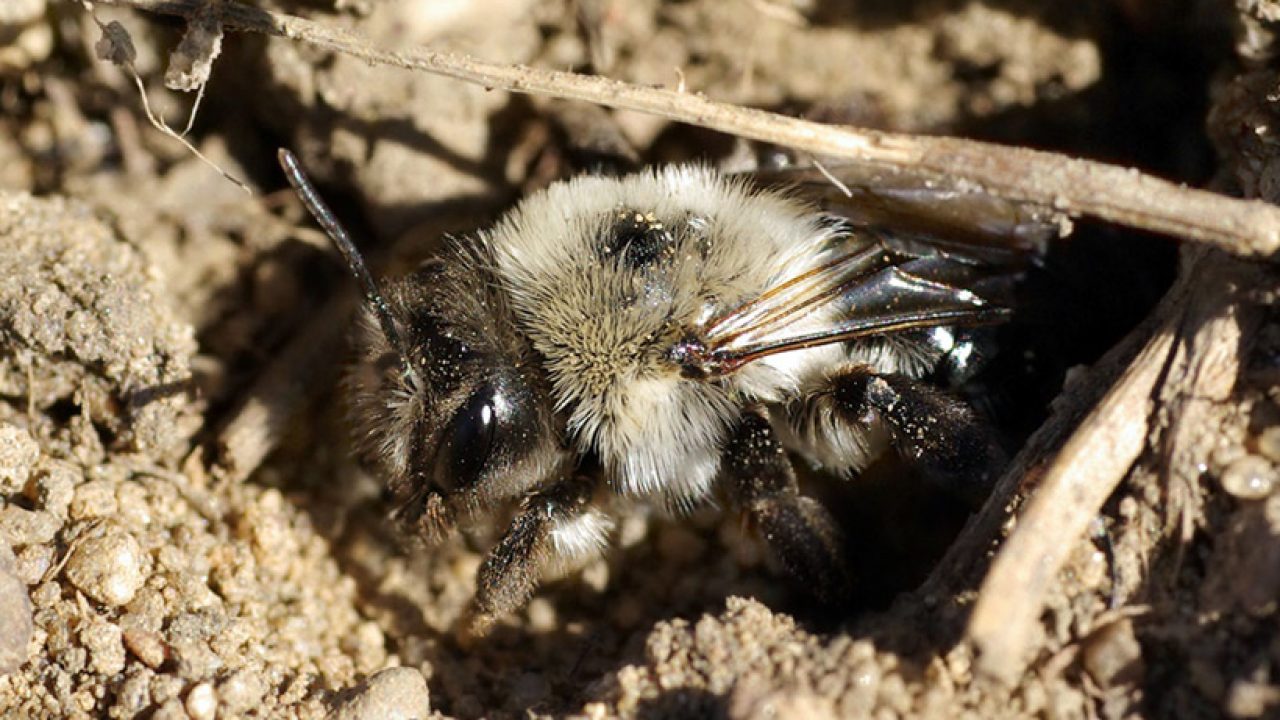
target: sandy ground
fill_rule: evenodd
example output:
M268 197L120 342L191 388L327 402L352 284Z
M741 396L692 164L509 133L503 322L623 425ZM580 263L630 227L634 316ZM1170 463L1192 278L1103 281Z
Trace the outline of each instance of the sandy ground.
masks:
M965 515L883 468L855 488L810 479L856 540L866 601L835 616L818 613L784 584L740 519L707 509L678 520L639 513L623 519L608 557L542 588L527 608L478 642L459 643L455 630L492 534L481 529L428 549L404 542L387 520L377 480L352 459L338 375L352 288L274 166L274 147L293 146L383 273L404 273L447 234L483 226L520 195L564 174L575 147L562 106L254 37L228 34L190 138L207 157L255 189L251 197L147 123L131 78L93 56L99 30L77 4L22 0L0 6L0 713L7 717L217 718L816 717L1280 717L1280 335L1273 320L1274 278L1264 270L1232 266L1250 328L1227 392L1198 410L1191 453L1163 453L1184 415L1160 394L1152 444L1105 507L1097 536L1079 540L1051 591L1023 674L1007 683L977 673L973 648L959 640L983 569L944 593L916 592ZM1187 0L1174 13L1144 0L1078 3L1048 10L1024 0L838 3L815 0L478 0L448 3L344 0L273 5L361 31L387 47L421 43L501 61L590 70L639 83L689 87L717 99L899 130L964 134L1133 164L1174 179L1274 201L1279 191L1270 25L1280 14L1269 2L1242 3L1243 11ZM1175 275L1172 243L1088 225L1028 279L1026 315L1002 336L1000 355L966 392L1016 449L1100 357L1150 312ZM161 89L167 56L180 34L155 16L98 8L128 28L153 108L180 126L191 99ZM732 155L732 139L630 113L613 118L646 162ZM284 405L267 457L261 437L260 408Z

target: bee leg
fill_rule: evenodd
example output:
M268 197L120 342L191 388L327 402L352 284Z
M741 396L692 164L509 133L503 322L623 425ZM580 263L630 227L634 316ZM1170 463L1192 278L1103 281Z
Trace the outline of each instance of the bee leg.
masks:
M850 597L851 584L842 550L841 534L834 520L825 508L812 498L800 496L794 469L763 410L753 409L745 412L722 454L721 481L735 504L747 515L769 547L776 560L801 587L808 588L818 600L826 604L835 604Z
M472 601L466 626L473 637L485 634L499 618L517 610L527 603L540 580L547 575L572 569L602 551L613 525L611 518L590 502L596 485L593 478L576 476L558 482L525 498L518 512L496 547L492 549L478 570L476 595Z
M833 379L833 393L837 410L846 422L863 423L872 412L883 421L900 456L921 470L927 479L954 493L976 507L985 500L1007 458L988 427L978 419L970 407L955 397L922 382L897 374L877 374L866 368L855 368Z

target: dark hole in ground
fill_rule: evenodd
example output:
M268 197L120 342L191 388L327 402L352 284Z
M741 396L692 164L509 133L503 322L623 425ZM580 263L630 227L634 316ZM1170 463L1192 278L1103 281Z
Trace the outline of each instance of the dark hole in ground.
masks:
M81 406L70 397L64 397L57 400L45 409L45 413L57 427L63 427L69 424L73 418L81 414Z

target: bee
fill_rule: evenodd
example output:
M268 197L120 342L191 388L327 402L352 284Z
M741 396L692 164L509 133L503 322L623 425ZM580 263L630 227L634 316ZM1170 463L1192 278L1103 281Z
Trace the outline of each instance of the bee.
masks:
M291 183L344 257L366 296L348 383L361 446L385 478L397 518L413 534L436 539L481 516L515 506L514 519L479 568L469 624L479 633L527 602L541 579L599 555L608 544L618 499L646 502L678 513L718 497L746 516L784 571L823 602L838 603L852 592L836 523L823 505L799 493L793 456L833 473L852 476L884 452L895 452L930 478L975 497L988 489L1002 457L991 433L966 404L923 379L958 350L957 329L1003 321L1010 313L996 290L1015 275L1007 248L941 242L912 233L894 233L821 209L801 196L697 165L672 165L619 177L583 176L558 182L522 200L490 228L456 240L403 279L378 283L287 149L279 157Z

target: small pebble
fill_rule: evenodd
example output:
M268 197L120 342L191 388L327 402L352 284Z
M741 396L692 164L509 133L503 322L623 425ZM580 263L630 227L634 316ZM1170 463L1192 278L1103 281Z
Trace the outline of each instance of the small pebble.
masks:
M124 631L123 638L125 647L143 663L152 669L158 669L165 659L166 655L164 643L158 633L142 629L129 629Z
M1276 425L1265 429L1258 435L1257 440L1258 451L1268 459L1274 462L1280 462L1280 425Z
M87 689L83 689L72 693L70 700L71 706L80 711L79 715L86 715L96 706L96 700L93 693Z
M620 520L617 536L617 546L621 548L629 548L642 542L648 537L649 523L647 518L639 514L630 514Z
M258 562L269 572L282 576L286 575L301 552L291 528L291 519L288 506L281 493L274 489L269 489L247 508L237 527L240 536L250 541L253 552Z
M151 716L151 720L189 720L189 716L186 712L181 701L177 698L172 698L160 704Z
M1131 619L1125 618L1111 623L1092 633L1083 644L1082 664L1091 677L1104 689L1121 685L1128 685L1138 682L1143 676L1143 665L1142 648L1137 640Z
M218 698L214 688L209 682L201 682L193 687L188 694L184 704L186 711L192 720L215 720L218 708Z
M381 628L375 622L364 622L359 625L352 637L352 645L347 649L352 655L355 660L356 670L362 674L370 673L387 665L386 639Z
M139 671L135 670L128 675L120 686L116 694L116 708L118 708L119 715L114 712L110 716L124 716L128 717L140 715L145 711L150 703L150 695L149 686L152 675L148 670L143 669Z
M106 676L111 676L123 671L126 659L120 626L101 620L94 620L85 625L80 632L80 640L90 653L89 666L93 672Z
M26 586L14 573L15 561L12 551L6 543L0 540L0 677L16 670L26 661L27 651L33 631L32 609Z
M150 502L146 488L138 483L134 482L123 482L116 485L116 498L118 509L118 517L121 523L127 527L147 527L152 521Z
M584 586L597 593L602 593L607 589L609 580L609 567L607 562L602 559L594 562L590 563L580 571L579 578Z
M28 510L11 505L0 510L0 540L5 540L12 546L17 547L36 544L46 544L51 542L63 524L49 512Z
M55 562L56 550L53 544L47 545L28 545L16 554L16 572L19 578L27 585L35 585L41 581Z
M65 575L76 588L95 600L109 606L118 606L128 603L146 579L143 553L137 541L130 534L119 531L109 531L105 534L87 539L76 546L65 567Z
M533 632L546 633L555 630L557 626L557 614L554 606L547 598L538 597L530 601L526 611L530 628Z
M173 674L157 674L152 679L149 685L152 703L163 706L167 704L174 703L181 710L180 694L185 685L185 680Z
M116 498L116 483L109 480L94 480L82 484L75 491L69 510L69 516L74 520L84 520L114 516L118 510L118 504Z
M39 508L59 517L65 517L74 495L76 485L80 479L80 474L74 465L68 461L45 459L37 471L35 481L28 490L29 495Z
M772 720L784 718L808 718L816 720L838 717L836 707L831 700L803 690L789 690L754 688L747 686L739 686L730 694L729 705L729 716L746 720Z
M430 711L429 695L425 679L417 669L409 667L398 667L381 670L353 688L350 695L338 704L330 715L330 720L414 720L425 718Z
M38 608L45 609L51 607L60 600L62 591L61 585L55 580L39 583L31 592L31 600L34 606Z
M1237 718L1257 718L1274 717L1270 714L1280 709L1280 687L1275 685L1250 679L1240 679L1233 682L1228 692L1225 704L1228 715Z
M1277 472L1275 466L1261 456L1253 455L1245 455L1234 461L1222 472L1220 482L1225 491L1238 498L1254 500L1267 497L1277 485Z
M0 429L0 493L10 494L18 492L24 487L31 472L31 468L39 458L39 446L25 429L9 424L1 424Z
M906 685L905 679L900 674L890 674L883 677L878 687L877 698L877 703L888 708L895 710L902 715L910 711L911 695Z
M267 684L261 673L249 668L242 668L220 683L217 692L223 711L230 716L245 714L261 702L268 689Z

